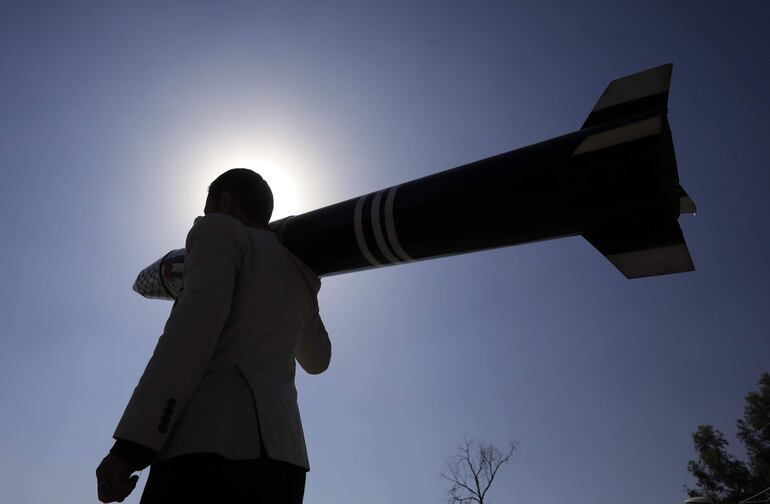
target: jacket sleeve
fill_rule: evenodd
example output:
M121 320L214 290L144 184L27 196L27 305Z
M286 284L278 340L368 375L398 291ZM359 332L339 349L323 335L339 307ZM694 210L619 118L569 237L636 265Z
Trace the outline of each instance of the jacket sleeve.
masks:
M325 371L329 366L331 355L331 344L325 327L318 311L315 314L306 325L304 329L302 338L298 343L295 349L295 357L305 371L311 374L319 374Z
M155 451L133 442L121 439L117 439L110 451L110 453L128 464L135 470L141 470L147 467L153 460L157 454Z
M241 223L225 215L212 214L198 219L187 236L184 284L176 305L172 310L158 343L115 431L114 438L133 442L159 452L189 400L202 380L229 314L238 271L248 245L248 238Z

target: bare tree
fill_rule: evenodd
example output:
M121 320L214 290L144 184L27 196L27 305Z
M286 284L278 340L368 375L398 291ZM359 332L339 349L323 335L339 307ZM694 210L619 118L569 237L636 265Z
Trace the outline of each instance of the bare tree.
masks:
M502 465L508 462L516 448L515 442L511 442L508 450L504 453L494 446L474 439L467 439L458 446L456 454L449 458L446 463L446 469L441 473L442 477L452 483L448 498L448 503L453 504L484 504L486 495L498 471Z

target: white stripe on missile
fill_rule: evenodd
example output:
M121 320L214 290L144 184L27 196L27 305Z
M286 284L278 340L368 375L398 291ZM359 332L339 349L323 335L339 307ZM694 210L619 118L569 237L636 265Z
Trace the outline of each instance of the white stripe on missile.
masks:
M380 219L380 204L384 190L380 190L375 196L372 204L371 213L371 221L376 242L381 252L387 259L391 263L397 263L401 261L392 253L385 240Z
M382 266L372 255L366 243L366 242L363 230L362 218L364 201L369 195L364 195L359 198L354 209L354 227L357 243L362 254L371 265L376 266Z
M573 156L606 148L616 145L651 136L660 134L662 130L662 123L661 116L657 116L651 118L605 131L586 137L573 153Z
M394 200L397 189L401 186L399 185L389 189L386 196L385 211L385 224L387 235L392 245L397 256L403 261L414 261L404 250L399 242L396 230L394 218Z

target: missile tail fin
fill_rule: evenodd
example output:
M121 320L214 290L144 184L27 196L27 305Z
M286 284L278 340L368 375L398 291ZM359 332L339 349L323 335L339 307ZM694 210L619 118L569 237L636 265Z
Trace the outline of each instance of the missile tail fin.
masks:
M638 114L649 115L666 114L667 108L668 95L673 63L660 66L614 80L606 88L581 128L588 128L629 116Z
M679 186L680 208L680 214L688 213L693 215L697 213L697 208L695 203L692 199L681 186Z
M599 231L586 232L582 235L629 279L692 271L695 269L680 227L677 221L673 219L668 220L657 219L653 220L644 220Z

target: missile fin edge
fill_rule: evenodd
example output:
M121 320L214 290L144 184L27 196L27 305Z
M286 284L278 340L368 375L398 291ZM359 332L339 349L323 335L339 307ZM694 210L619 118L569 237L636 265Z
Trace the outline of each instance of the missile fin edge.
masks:
M582 127L584 129L640 113L666 113L673 64L669 63L614 80L607 86L585 121Z

